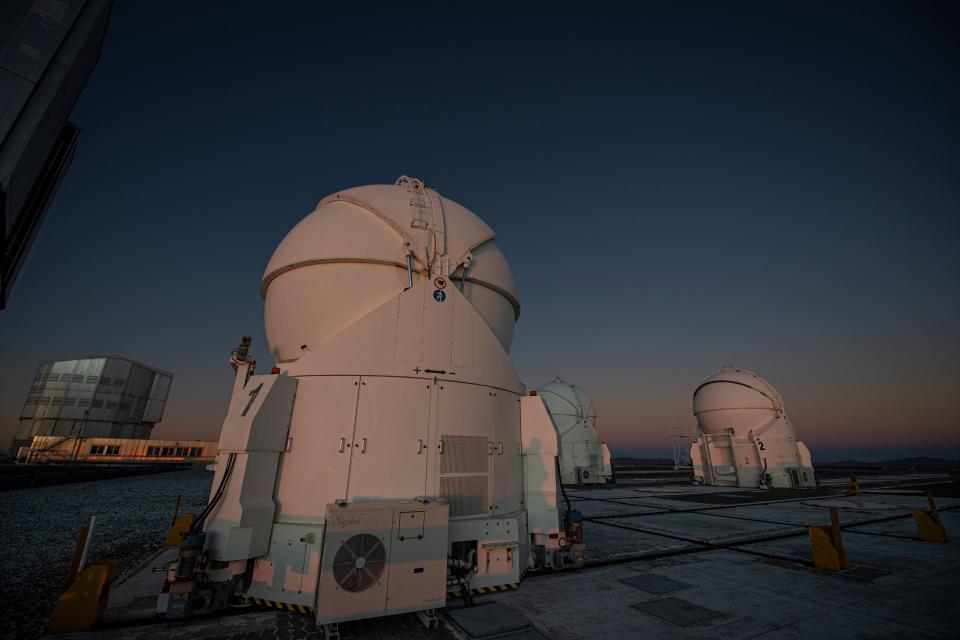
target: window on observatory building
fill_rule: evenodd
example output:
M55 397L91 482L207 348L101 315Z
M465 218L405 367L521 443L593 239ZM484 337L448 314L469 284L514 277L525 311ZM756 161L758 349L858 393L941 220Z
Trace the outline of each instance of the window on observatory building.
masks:
M202 448L200 447L192 447L190 452L190 456L194 457L199 456L202 454Z
M105 450L105 445L92 445L90 449L90 455L103 455Z
M155 446L151 446L147 448L147 456L159 456L160 454L160 447Z
M111 445L106 447L106 455L119 455L120 449L120 445Z
M164 456L173 456L174 454L175 449L172 447L164 447L163 446L161 455Z

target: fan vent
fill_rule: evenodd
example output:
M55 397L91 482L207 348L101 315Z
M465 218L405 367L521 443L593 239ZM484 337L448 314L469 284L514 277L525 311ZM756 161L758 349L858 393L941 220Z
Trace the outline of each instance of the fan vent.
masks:
M338 586L342 589L349 592L361 592L369 588L377 582L385 566L385 549L380 538L371 534L362 533L354 535L343 542L334 559L333 568L334 578Z

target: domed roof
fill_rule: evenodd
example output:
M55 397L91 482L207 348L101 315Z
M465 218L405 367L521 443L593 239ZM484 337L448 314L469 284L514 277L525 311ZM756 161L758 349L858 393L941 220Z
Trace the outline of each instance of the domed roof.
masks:
M784 404L780 393L768 382L757 374L747 370L729 367L724 367L710 376L695 389L693 396L693 411L701 428L707 431L733 429L738 433L759 428L773 419L784 414Z
M728 367L724 367L714 373L698 386L694 393L695 414L699 396L702 405L708 397L712 400L717 401L721 398L713 392L721 388L725 389L725 394L736 393L738 397L751 397L751 406L738 408L765 408L783 412L783 400L779 392L767 381L756 373L743 369ZM733 391L728 387L710 387L719 383L725 383L735 386ZM738 403L731 398L727 398L735 405ZM712 408L721 408L710 402ZM742 387L744 390L736 390L736 386ZM720 402L724 405L730 405L730 402ZM734 408L732 406L723 406L722 408Z
M282 273L298 267L334 262L365 262L396 265L405 268L407 255L413 254L418 269L429 269L439 257L450 259L452 272L465 263L469 264L468 279L488 286L509 299L519 316L519 296L514 278L504 256L492 241L495 237L494 231L473 212L415 179L403 176L393 185L370 185L343 190L321 200L314 211L298 223L280 243L270 259L261 282L261 294L265 296L270 283Z
M409 266L414 280L449 277L491 329L503 348L509 352L520 308L516 283L506 258L495 244L495 232L475 214L416 179L403 176L392 185L371 185L344 190L322 199L314 211L301 220L278 245L265 269L260 288L265 300L265 327L271 352L277 362L297 359L305 347L313 348L408 288Z
M536 389L536 394L542 398L556 425L562 439L585 440L598 440L595 429L596 423L596 414L591 397L583 388L565 381L558 376L552 381Z

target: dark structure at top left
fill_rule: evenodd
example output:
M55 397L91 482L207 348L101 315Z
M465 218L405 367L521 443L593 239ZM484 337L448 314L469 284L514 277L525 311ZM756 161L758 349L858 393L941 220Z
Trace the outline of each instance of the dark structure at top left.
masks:
M14 282L47 211L72 160L80 130L67 119L98 60L113 0L1 0L0 5L0 309L5 308Z

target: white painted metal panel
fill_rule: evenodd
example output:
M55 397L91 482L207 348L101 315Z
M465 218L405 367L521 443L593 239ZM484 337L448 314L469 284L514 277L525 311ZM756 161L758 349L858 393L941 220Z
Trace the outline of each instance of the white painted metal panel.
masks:
M474 322L478 321L477 312L453 284L449 282L446 288L451 290L448 300L452 307L452 324L451 335L452 367L457 368L472 368L474 363L475 337Z
M437 502L427 504L399 505L395 509L396 532L391 542L391 557L387 606L388 613L440 608L445 605L446 595L447 556L449 527L447 505Z
M325 263L304 266L284 273L271 282L264 308L266 334L273 358L277 362L295 359L303 355L303 348L312 349L344 329L397 294L406 280L406 273L398 268L374 264L352 263Z
M489 514L490 510L492 434L492 390L488 387L443 381L438 388L437 415L437 432L440 438L441 453L438 457L439 496L449 502L451 518Z
M360 377L344 376L309 376L300 378L289 435L289 449L282 456L277 484L278 522L323 522L326 504L347 498L347 487L354 436L354 426Z
M273 498L279 452L235 452L236 461L219 506L204 525L207 536L207 553L212 560L242 560L265 555L268 551L275 510ZM226 467L228 452L223 452L218 455L211 493L216 491Z
M520 396L500 390L494 390L492 398L493 438L494 442L492 460L493 478L492 505L494 514L504 514L518 511L522 506L522 493L519 489L522 484L522 466L520 432Z
M427 447L430 401L429 382L421 379L376 377L361 378L348 493L348 501L359 501L414 498L426 494Z
M277 523L273 525L269 553L255 561L250 588L246 596L313 608L316 596L316 589L320 567L320 555L322 547L323 527L319 525L304 525Z
M458 302L466 303L460 294L452 288L445 278L435 278L426 287L427 294L423 304L423 337L421 341L421 362L423 367L436 370L452 370L454 307ZM437 288L436 280L446 282L444 289Z
M402 292L399 296L397 309L395 317L396 329L394 347L394 355L397 360L408 364L411 372L421 362L421 344L423 337L423 319L425 300L427 293L427 288L420 283L412 288Z
M552 420L541 398L536 396L520 397L523 460L524 464L524 492L528 529L531 534L540 534L546 536L559 531L559 514L557 508L557 489L559 480L556 473L556 457L560 449L559 438Z
M278 375L250 376L246 384L232 399L228 414L221 430L220 449L227 451L282 451L286 448L288 432L297 384L296 379Z

